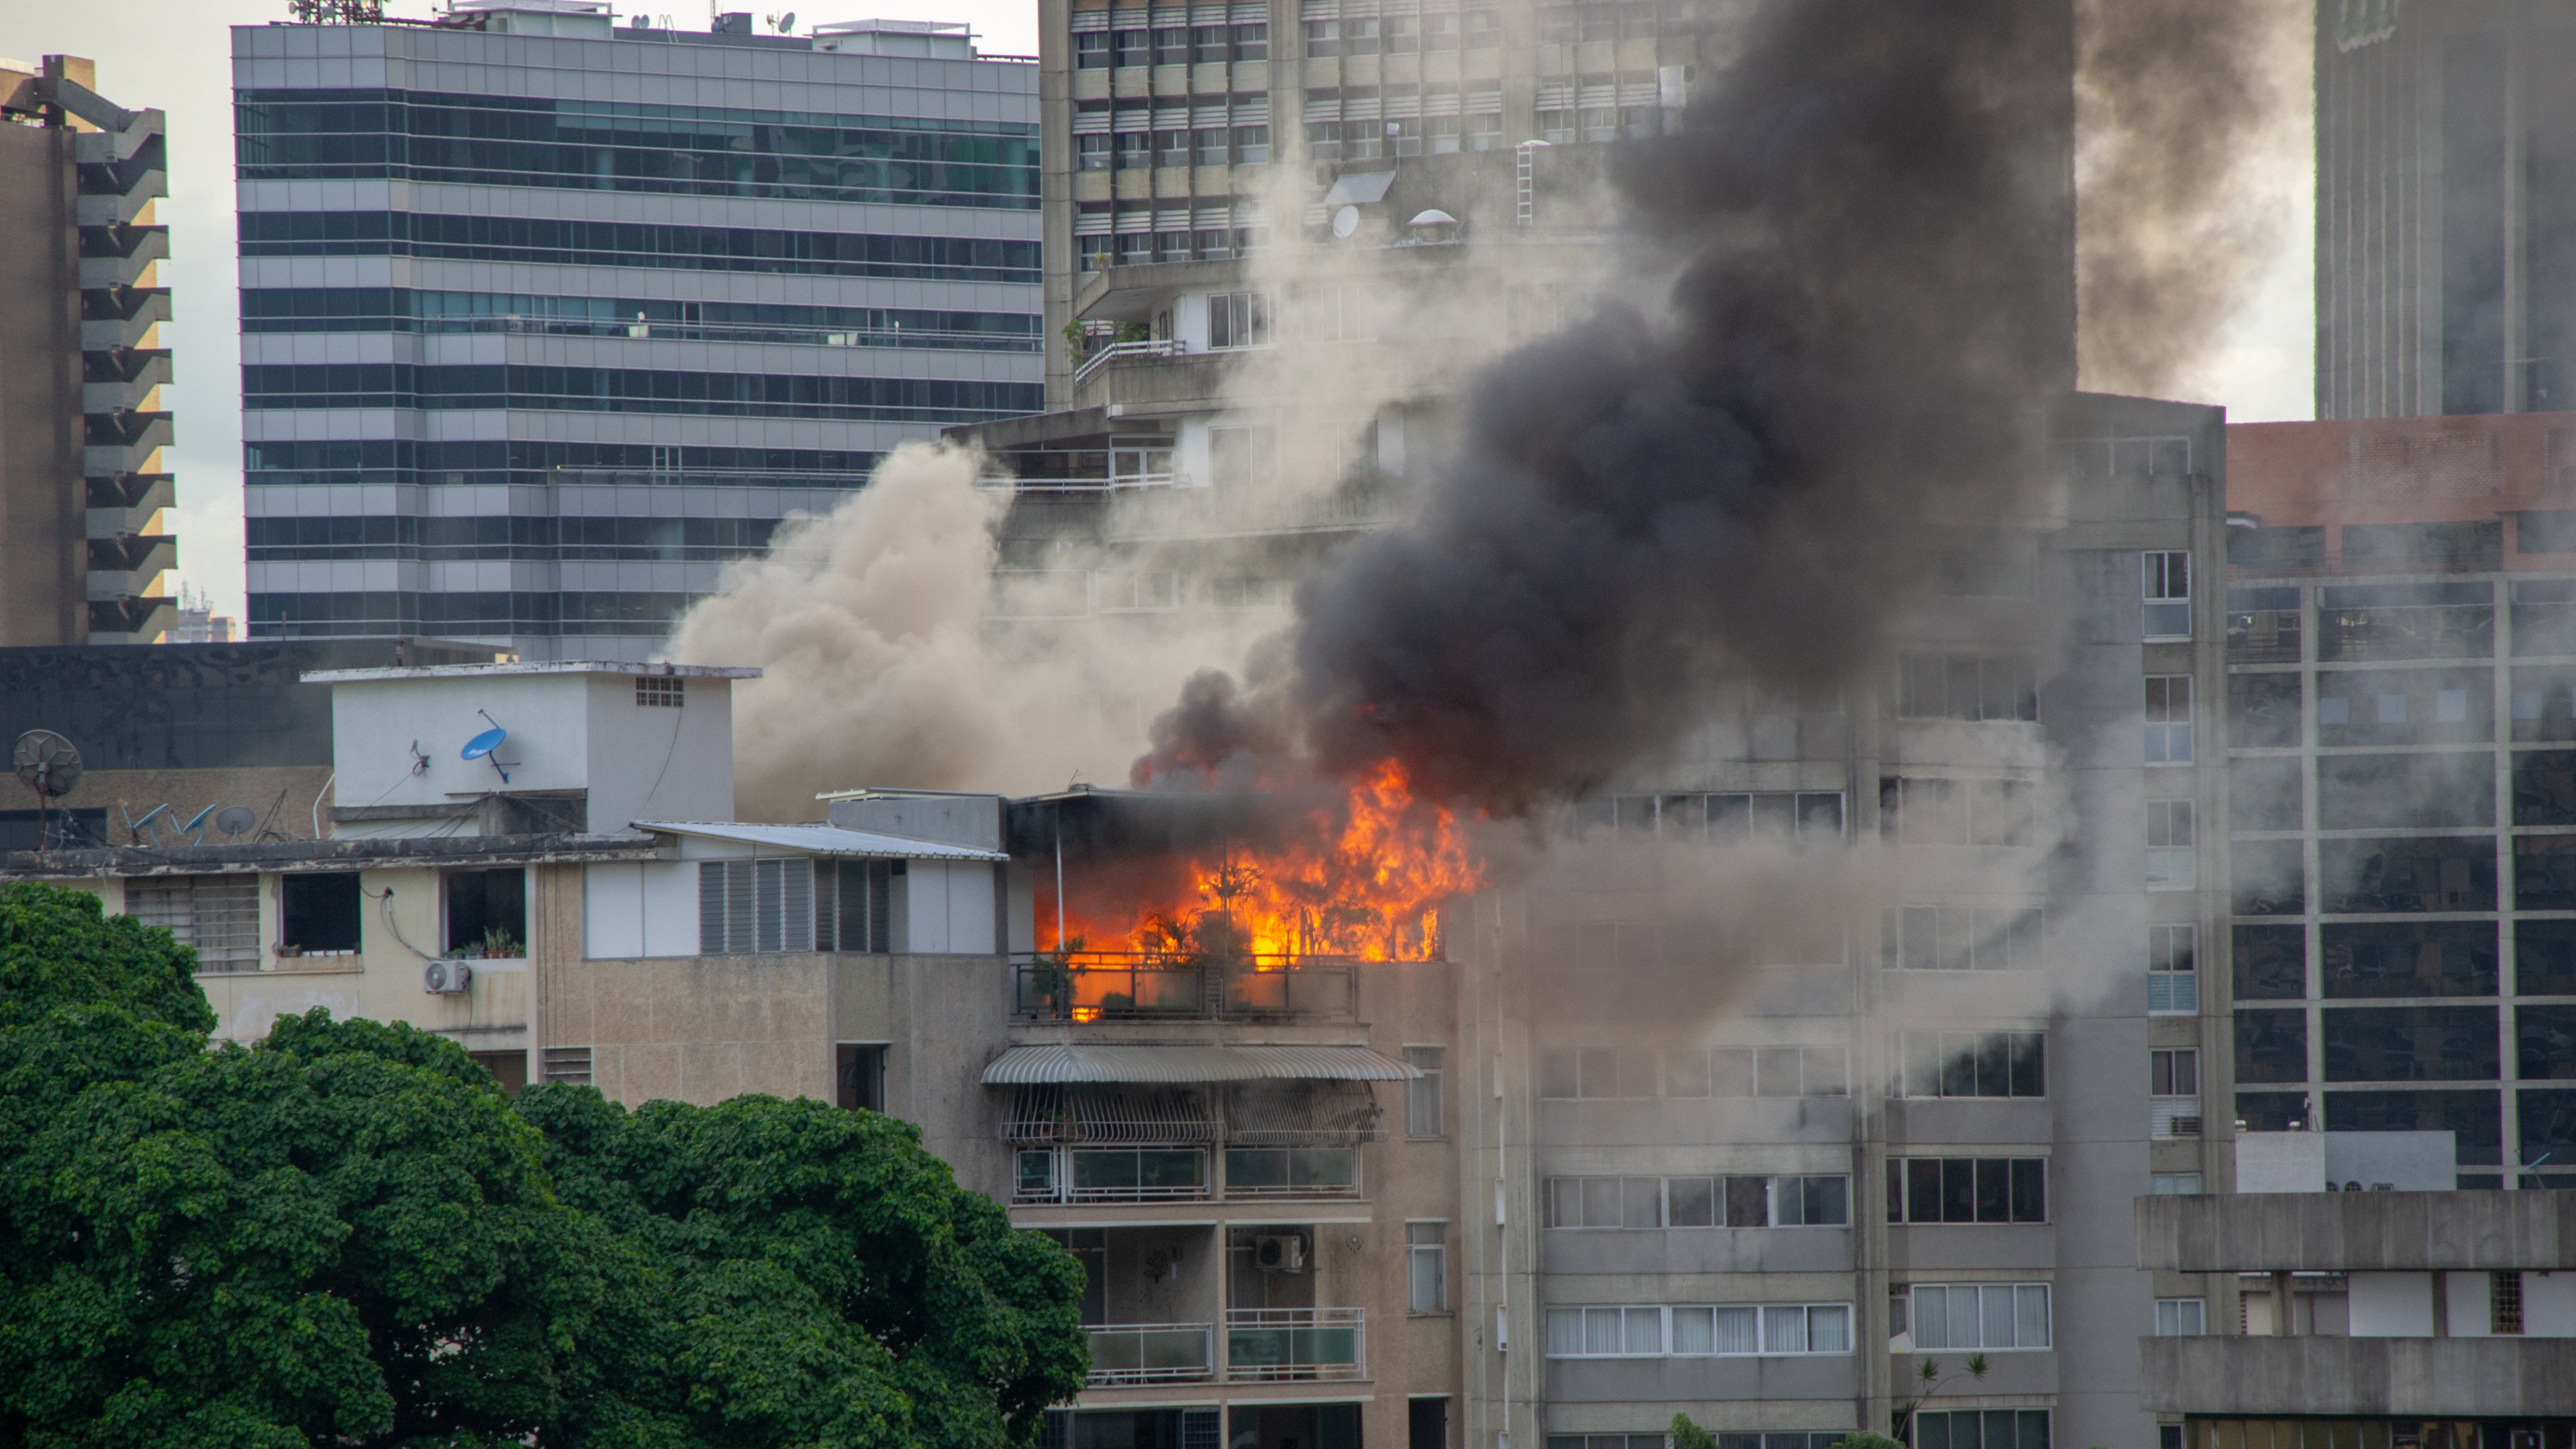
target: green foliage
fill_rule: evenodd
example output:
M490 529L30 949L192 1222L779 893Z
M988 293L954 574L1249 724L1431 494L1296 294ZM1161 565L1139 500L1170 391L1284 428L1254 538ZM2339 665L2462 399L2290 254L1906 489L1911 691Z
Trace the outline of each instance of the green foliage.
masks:
M0 1354L0 1445L58 1448L542 1445L586 1449L1026 1445L1043 1406L1071 1395L1085 1370L1077 1265L1046 1239L1012 1230L998 1205L958 1188L908 1125L870 1113L751 1096L706 1109L659 1102L630 1115L588 1088L537 1087L514 1105L456 1043L401 1025L288 1016L256 1047L208 1046L213 1017L189 975L191 953L75 891L14 885L0 890Z
M1685 1414L1676 1413L1668 1429L1669 1449L1718 1449L1718 1442L1714 1434L1698 1425Z
M1830 1449L1907 1449L1900 1441L1882 1435L1856 1431L1836 1441Z

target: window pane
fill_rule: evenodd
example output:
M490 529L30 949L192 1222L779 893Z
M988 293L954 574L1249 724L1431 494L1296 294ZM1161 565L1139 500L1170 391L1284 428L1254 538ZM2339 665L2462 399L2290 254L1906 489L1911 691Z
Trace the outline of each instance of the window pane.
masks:
M1662 1351L1661 1310L1656 1308L1630 1308L1625 1311L1625 1352L1632 1355L1655 1355Z
M1630 1178L1622 1180L1623 1212L1620 1227L1647 1229L1661 1227L1660 1180L1653 1178Z
M1715 1352L1714 1309L1706 1307L1680 1307L1672 1310L1672 1352L1677 1355L1706 1355Z
M1548 1353L1553 1356L1579 1355L1583 1350L1582 1313L1580 1309L1552 1309L1547 1313Z
M1986 1286L1980 1290L1981 1307L1980 1346L1988 1348L2009 1348L2014 1346L2014 1291L2011 1286Z
M1808 1309L1809 1348L1811 1352L1826 1353L1848 1352L1850 1348L1849 1309L1838 1306L1819 1306Z
M2009 1163L2003 1159L1977 1159L1976 1164L1976 1221L1994 1223L2011 1221L2009 1195Z
M1673 1178L1665 1184L1668 1225L1674 1227L1717 1227L1715 1181L1708 1178Z
M1918 1286L1913 1290L1912 1321L1915 1347L1920 1350L1949 1348L1953 1346L1949 1338L1946 1302L1947 1289L1931 1286Z
M1557 1178L1549 1180L1549 1225L1553 1227L1579 1227L1583 1225L1582 1180L1573 1178Z
M2046 1163L2044 1159L2018 1159L2011 1162L2011 1220L2018 1222L2042 1222L2047 1220L2045 1185Z
M1768 1206L1768 1178L1736 1176L1725 1179L1727 1227L1762 1227L1770 1225Z
M1585 1353L1597 1355L1616 1355L1620 1350L1620 1310L1613 1308L1584 1310Z
M1723 1307L1716 1310L1716 1352L1723 1354L1752 1354L1758 1350L1758 1311L1751 1307Z
M1909 1221L1920 1223L1938 1223L1943 1221L1943 1162L1939 1159L1911 1159L1905 1163L1907 1178L1907 1195L1906 1216Z
M1622 1220L1620 1196L1621 1180L1614 1178L1588 1178L1582 1180L1583 1209L1582 1225L1588 1227L1617 1227Z
M1955 1223L1969 1223L1977 1220L1977 1202L1975 1164L1973 1159L1943 1159L1941 1163L1942 1196L1940 1213L1933 1221Z
M1767 1306L1762 1309L1763 1352L1768 1353L1797 1353L1806 1351L1805 1309L1795 1306Z
M1966 1348L1977 1346L1981 1340L1978 1310L1980 1296L1974 1287L1962 1287L1950 1291L1946 1296L1947 1320L1946 1331L1951 1348Z
M1804 1206L1803 1222L1807 1225L1844 1226L1849 1222L1848 1201L1848 1180L1841 1175L1809 1176L1801 1183Z

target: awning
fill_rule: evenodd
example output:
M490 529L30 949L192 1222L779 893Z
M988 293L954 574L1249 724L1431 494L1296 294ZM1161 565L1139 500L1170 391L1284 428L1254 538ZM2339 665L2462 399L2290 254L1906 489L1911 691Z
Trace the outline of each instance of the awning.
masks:
M1367 1047L1292 1045L1085 1045L1053 1044L1010 1048L985 1068L981 1081L989 1087L1078 1083L1204 1083L1273 1080L1395 1081L1421 1078L1423 1072Z
M1395 172L1382 172L1345 174L1337 178L1320 204L1328 208L1348 204L1375 204L1382 201L1395 177Z

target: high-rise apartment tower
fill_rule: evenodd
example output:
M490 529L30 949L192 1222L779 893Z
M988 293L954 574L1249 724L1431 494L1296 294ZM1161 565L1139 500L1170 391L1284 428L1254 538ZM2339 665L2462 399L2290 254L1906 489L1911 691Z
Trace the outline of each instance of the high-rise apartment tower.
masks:
M0 644L151 643L173 623L172 602L160 594L161 575L175 562L175 542L158 528L172 497L172 479L159 468L173 428L158 389L171 378L171 356L157 335L171 303L155 272L168 247L167 229L154 221L153 202L166 193L162 112L126 110L97 94L92 61L51 55L34 66L0 60L0 267Z

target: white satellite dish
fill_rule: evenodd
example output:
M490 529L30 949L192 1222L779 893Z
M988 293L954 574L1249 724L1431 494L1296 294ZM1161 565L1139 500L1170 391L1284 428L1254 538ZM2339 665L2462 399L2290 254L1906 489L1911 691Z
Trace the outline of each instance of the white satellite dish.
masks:
M1345 204L1336 210L1331 219L1331 230L1336 239L1347 239L1355 233L1359 225L1360 215L1357 206Z

